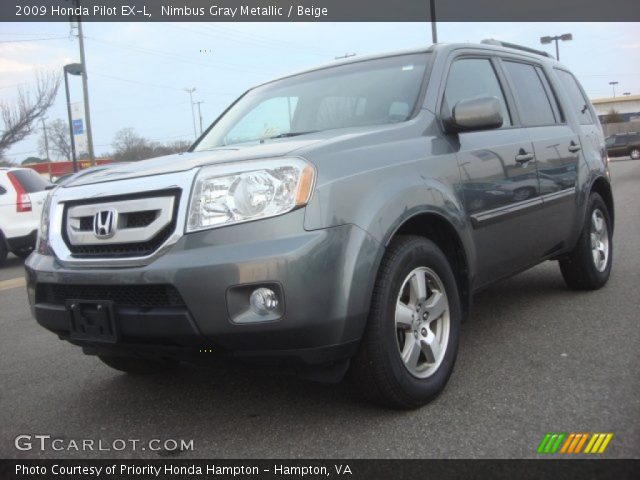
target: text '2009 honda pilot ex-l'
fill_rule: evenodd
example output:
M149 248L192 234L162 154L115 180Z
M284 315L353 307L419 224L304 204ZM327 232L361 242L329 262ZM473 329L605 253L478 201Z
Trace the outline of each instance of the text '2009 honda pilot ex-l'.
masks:
M228 108L188 152L83 174L52 191L44 211L38 245L26 264L29 297L35 318L43 326L119 370L134 373L152 372L178 360L223 359L315 368L339 376L349 372L368 397L387 405L409 408L424 404L442 390L454 367L462 321L469 316L473 292L546 260L558 260L562 275L571 289L597 289L607 283L612 263L613 202L603 136L596 115L575 77L564 66L534 50L489 40L480 45L437 45L421 50L354 59L283 78L251 89Z

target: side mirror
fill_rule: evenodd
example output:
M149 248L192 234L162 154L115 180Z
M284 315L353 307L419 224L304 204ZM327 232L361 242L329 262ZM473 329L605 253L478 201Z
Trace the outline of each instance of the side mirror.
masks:
M503 123L502 109L499 101L496 97L490 96L463 100L456 103L452 110L451 116L444 118L444 125L447 133L455 133L469 131L493 129L501 127Z

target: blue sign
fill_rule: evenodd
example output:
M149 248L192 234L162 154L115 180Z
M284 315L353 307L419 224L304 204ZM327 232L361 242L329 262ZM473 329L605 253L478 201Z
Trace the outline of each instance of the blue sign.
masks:
M83 123L83 119L72 120L73 134L75 135L79 135L84 133Z

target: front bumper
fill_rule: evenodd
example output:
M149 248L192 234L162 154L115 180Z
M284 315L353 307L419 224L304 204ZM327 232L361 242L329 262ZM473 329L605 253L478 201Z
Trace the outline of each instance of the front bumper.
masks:
M280 217L185 235L163 255L147 266L122 268L66 268L53 257L34 253L26 263L27 286L33 314L40 324L65 339L69 339L69 315L64 301L72 299L43 293L47 289L63 290L63 297L85 295L89 286L93 296L125 291L125 301L120 293L114 296L114 310L120 337L116 344L73 341L94 352L122 352L140 355L157 355L179 357L218 356L296 359L308 364L319 364L347 358L355 352L366 321L375 267L380 245L361 229L350 224L311 232L303 229L304 209ZM281 317L264 322L237 324L232 317L235 307L229 305L239 297L234 292L250 291L253 286L275 285L280 288L284 305ZM153 294L143 301L129 298L145 286L156 289L160 286L178 291L179 301L157 303Z

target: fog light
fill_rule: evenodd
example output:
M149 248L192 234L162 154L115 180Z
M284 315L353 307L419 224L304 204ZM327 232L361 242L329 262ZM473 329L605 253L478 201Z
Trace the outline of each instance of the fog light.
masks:
M277 295L273 290L266 288L258 288L251 293L250 300L251 309L256 313L260 315L266 315L275 311L278 309L279 301Z

